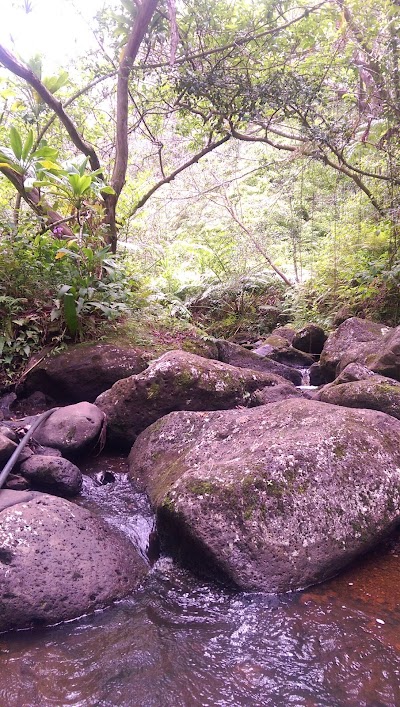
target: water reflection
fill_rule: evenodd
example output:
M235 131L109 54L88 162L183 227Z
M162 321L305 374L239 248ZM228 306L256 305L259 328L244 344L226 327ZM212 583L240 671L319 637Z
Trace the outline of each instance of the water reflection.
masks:
M109 609L79 620L37 632L26 631L0 636L0 704L9 707L65 707L130 707L134 705L150 707L176 707L258 705L276 707L352 706L383 707L400 705L398 629L400 625L398 545L392 544L384 554L379 553L330 582L307 591L278 598L259 594L232 594L199 581L166 558L157 561L144 586L138 592ZM126 501L126 478L122 476L110 495L110 488L89 486L85 504L100 503L105 517L121 517L123 526L143 538L151 524L142 498ZM132 518L132 503L141 506L135 512L146 519L145 525Z

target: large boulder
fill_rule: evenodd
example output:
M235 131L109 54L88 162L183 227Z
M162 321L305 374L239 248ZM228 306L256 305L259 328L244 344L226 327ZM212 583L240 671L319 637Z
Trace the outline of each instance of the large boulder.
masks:
M80 493L82 486L82 475L78 467L68 460L63 458L37 454L30 457L20 465L19 470L23 477L30 481L32 488L62 496L73 497Z
M207 565L240 588L270 592L294 590L327 579L390 532L400 518L400 422L387 415L369 410L353 410L302 399L292 399L249 410L195 413L183 412L170 414L143 432L136 441L129 456L130 474L144 488L157 511L160 532L183 558L203 569Z
M289 326L283 326L275 329L271 332L271 335L275 335L285 339L287 340L289 344L291 344L296 333L295 329Z
M107 344L80 344L71 347L65 352L47 358L31 369L17 387L18 396L24 398L37 391L41 392L52 397L56 402L69 403L85 401L93 402L99 394L108 389L118 380L143 371L147 366L142 352L133 348L128 348Z
M306 353L317 355L320 354L324 346L327 336L321 327L313 323L309 323L303 327L300 331L296 333L291 342L293 347Z
M41 445L57 449L67 457L75 457L88 452L92 450L100 440L104 430L105 422L105 415L93 404L86 402L83 402L57 409L51 415L35 432L34 437Z
M247 368L267 373L272 373L280 376L290 381L295 385L301 385L302 376L298 370L292 367L284 365L265 356L264 357L246 349L242 346L222 339L217 339L216 344L218 348L218 359L223 362L239 368Z
M314 362L314 357L293 347L289 343L286 338L276 335L271 335L262 342L262 344L253 350L254 354L264 357L266 356L275 361L286 366L297 368L306 368L311 366Z
M274 386L266 387L261 390L256 391L253 395L257 405L265 405L287 399L293 397L304 397L303 393L289 382L284 383Z
M326 386L318 392L318 399L323 402L351 408L360 408L378 410L394 417L400 419L400 383L392 379L372 374L372 376L362 379L336 385L332 384Z
M400 326L389 332L381 343L381 345L376 355L369 360L369 367L376 373L400 381Z
M347 383L364 380L368 379L372 377L376 377L374 373L368 368L359 362L355 362L347 365L338 375L334 380L327 384L314 393L314 399L321 400L324 393L334 387Z
M139 585L147 571L147 566L132 544L98 517L66 500L39 493L2 490L0 497L0 631L16 628L55 623L82 615L122 597Z
M342 323L328 338L324 346L320 359L320 369L325 378L328 382L333 381L339 371L352 362L358 361L365 362L367 356L377 353L384 339L391 330L383 324L373 322L355 317L351 317Z
M248 369L237 368L221 362L202 358L196 355L177 350L165 354L150 364L148 369L142 373L117 382L112 388L101 395L96 401L96 405L107 415L107 437L110 443L130 447L140 432L161 417L175 410L216 410L256 404L253 395L256 390L288 382L281 377Z

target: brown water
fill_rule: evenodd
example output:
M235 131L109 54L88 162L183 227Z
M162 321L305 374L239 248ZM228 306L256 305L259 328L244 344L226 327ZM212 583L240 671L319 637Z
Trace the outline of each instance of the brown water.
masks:
M80 707L138 706L154 707L259 705L308 707L321 706L375 707L400 705L399 675L400 667L400 540L395 538L385 549L381 549L331 582L306 591L280 597L257 594L232 594L198 580L166 558L157 561L143 587L133 595L104 611L39 632L23 631L0 636L0 707L63 707L69 705ZM82 503L90 507L97 507L108 520L118 525L143 548L150 531L152 519L144 497L133 494L121 460L102 458L102 466L118 472L117 483L98 487L88 482Z

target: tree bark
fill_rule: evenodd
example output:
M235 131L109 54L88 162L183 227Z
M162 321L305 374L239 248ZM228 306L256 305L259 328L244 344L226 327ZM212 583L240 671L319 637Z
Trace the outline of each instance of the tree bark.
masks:
M128 121L129 77L136 57L158 3L158 0L144 0L140 6L134 23L118 70L117 91L116 139L116 153L111 183L118 199L125 182L128 163Z
M42 197L37 187L27 191L24 186L24 176L11 168L5 167L0 167L0 172L9 179L20 196L34 212L46 220L47 225L51 228L52 223L63 221L62 215L52 209ZM60 234L63 236L73 237L73 231L64 223L60 223Z

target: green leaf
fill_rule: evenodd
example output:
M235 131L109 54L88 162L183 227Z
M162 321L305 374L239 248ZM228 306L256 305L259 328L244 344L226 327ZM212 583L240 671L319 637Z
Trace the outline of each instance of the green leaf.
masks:
M81 196L90 188L92 180L89 175L80 176L77 174L68 174L68 180L73 190L74 196Z
M68 331L73 336L77 333L79 325L78 320L76 304L74 296L70 293L65 293L64 295L63 302L64 316Z
M66 71L62 71L58 76L47 77L43 79L43 83L46 87L50 93L54 94L57 91L67 83L69 79L69 75Z
M58 150L54 148L52 148L46 145L43 145L32 154L32 157L36 159L40 158L49 159L53 161L58 158Z
M22 150L22 159L24 162L27 158L32 148L33 144L34 137L33 130L29 130L29 131Z
M59 171L63 172L63 168L58 164L48 159L44 159L39 161L42 168L49 170Z
M105 186L101 188L101 193L109 194L114 195L115 195L116 192L115 191L111 186Z
M20 134L13 125L10 129L9 138L10 136L10 144L16 158L19 160L21 159L22 151L23 148Z

